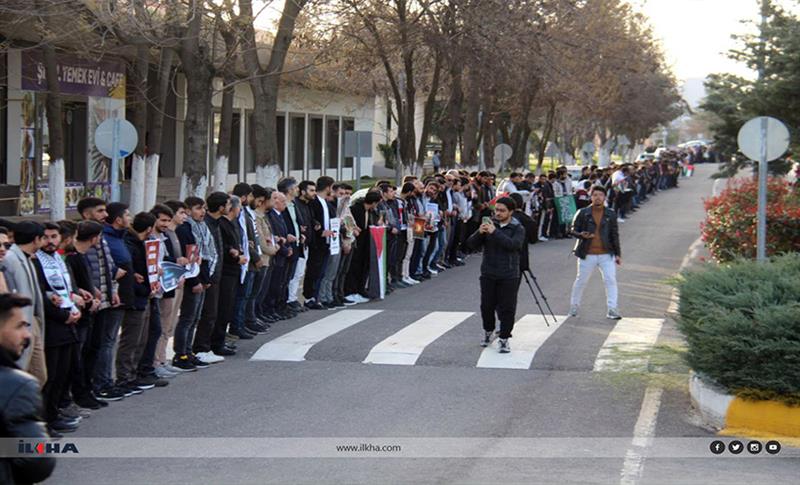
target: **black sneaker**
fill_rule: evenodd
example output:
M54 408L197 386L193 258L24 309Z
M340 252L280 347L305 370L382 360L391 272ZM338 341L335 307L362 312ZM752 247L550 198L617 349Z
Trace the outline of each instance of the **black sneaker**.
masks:
M158 388L159 387L166 387L169 383L167 380L163 379L156 379L154 386Z
M225 357L226 356L231 356L236 354L236 351L228 348L229 347L224 347L220 348L212 349L212 352L217 355Z
M189 355L189 359L194 366L198 369L210 367L208 366L212 365L208 363L201 360L193 353Z
M101 401L117 401L123 399L125 396L125 394L119 390L113 387L110 387L96 392L96 398Z
M81 396L74 399L75 404L82 408L93 410L99 409L103 406L97 401L89 396Z
M70 433L75 431L78 429L78 425L66 421L62 418L59 418L49 423L48 424L48 428L55 431L59 433Z
M182 355L180 356L175 356L172 361L172 366L182 372L192 372L197 370L197 367L187 355Z
M126 383L120 383L116 385L120 390L124 391L127 397L129 392L131 395L135 395L142 394L143 390L135 386L130 382Z
M155 383L158 379L154 376L148 376L144 377L141 377L132 382L132 385L137 387L142 390L146 390L151 389L155 387Z
M133 395L134 393L132 389L126 386L117 384L113 387L122 393L125 397L129 397Z

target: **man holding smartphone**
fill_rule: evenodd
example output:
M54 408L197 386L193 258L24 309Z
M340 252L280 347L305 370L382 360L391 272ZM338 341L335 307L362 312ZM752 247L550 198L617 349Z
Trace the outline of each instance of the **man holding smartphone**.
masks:
M570 312L570 316L577 316L581 298L587 282L595 268L599 267L605 284L607 300L607 318L617 320L622 319L617 308L617 298L616 265L622 265L617 219L615 211L605 207L606 189L600 186L592 187L591 205L580 210L575 214L570 232L572 236L578 238L573 251L578 258L577 276L572 289Z
M481 346L488 347L494 338L496 322L495 312L500 321L499 342L499 353L507 353L511 351L509 342L515 319L520 272L519 258L521 249L525 243L525 228L511 216L516 207L512 198L502 197L495 202L495 219L484 216L478 230L469 237L467 245L475 249L483 248L480 282L481 294L481 310L484 332L484 337L481 342Z

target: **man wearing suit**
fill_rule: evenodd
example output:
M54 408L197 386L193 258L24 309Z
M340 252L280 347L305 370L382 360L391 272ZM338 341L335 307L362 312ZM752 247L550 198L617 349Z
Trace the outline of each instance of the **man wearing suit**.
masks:
M47 379L47 373L44 352L44 305L36 272L30 258L40 249L45 228L39 223L32 221L23 221L13 226L15 243L9 250L4 261L5 265L5 277L10 291L31 299L33 304L22 308L26 321L31 325L31 336L30 345L26 348L17 364L38 379L43 387Z
M279 246L279 250L273 257L271 263L272 268L270 276L270 281L266 304L266 315L274 321L286 319L286 287L288 279L287 272L289 265L289 261L293 254L292 245L297 241L295 236L289 233L283 214L286 210L286 195L276 190L272 195L273 208L267 215L268 221L272 229L276 242Z
M330 219L335 216L336 212L327 201L330 195L334 180L328 176L322 176L317 179L316 186L316 194L307 201L313 220L312 235L309 247L309 255L304 286L304 296L306 300L306 306L311 309L324 309L319 300L319 285L325 273L325 268L329 258L329 238L333 234L330 228Z

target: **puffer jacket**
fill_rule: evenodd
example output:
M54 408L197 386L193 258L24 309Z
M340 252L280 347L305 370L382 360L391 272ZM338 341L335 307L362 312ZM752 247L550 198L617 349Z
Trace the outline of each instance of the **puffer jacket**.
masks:
M483 234L478 230L469 237L467 243L471 248L478 249L483 246L483 257L481 267L481 276L493 279L516 279L520 277L520 252L526 240L525 228L513 217L508 224L502 227L494 220L495 230L493 234Z
M18 369L11 355L4 349L0 348L0 432L4 438L25 438L35 443L49 439L42 417L42 402L39 383L34 377ZM56 464L55 458L35 454L27 456L0 458L0 484L25 484L42 482L50 476Z

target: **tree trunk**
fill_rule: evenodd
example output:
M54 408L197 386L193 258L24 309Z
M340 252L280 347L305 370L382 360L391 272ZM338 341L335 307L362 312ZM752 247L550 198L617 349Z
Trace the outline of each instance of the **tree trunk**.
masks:
M148 94L149 51L148 46L142 43L136 47L136 56L131 73L131 84L133 88L134 99L132 120L138 136L137 145L132 156L129 208L132 214L136 214L151 206L145 204L145 167L147 126Z
M175 53L171 48L162 48L160 61L155 89L151 103L151 109L152 115L149 121L147 156L145 160L144 208L152 207L155 203L158 185L159 168L160 156L162 152L163 127L165 118L166 100L169 92Z
M271 50L270 58L265 70L261 69L257 56L253 13L251 0L240 0L239 5L241 22L247 23L243 27L245 48L243 58L250 77L254 96L254 105L253 122L256 135L254 142L256 161L256 182L265 186L275 187L281 171L276 136L277 103L280 77L293 37L296 19L309 0L295 0L285 2Z
M45 68L45 74L48 90L45 103L49 137L48 152L50 159L50 163L48 171L48 183L51 220L57 221L65 218L65 176L64 153L64 137L62 121L62 101L58 79L56 54L53 45L46 43L42 46Z
M540 175L546 153L546 149L553 130L556 110L556 103L552 102L546 116L545 124L538 148L537 164L536 169L536 173Z
M459 130L461 125L461 116L463 100L463 93L461 85L462 74L460 65L453 63L450 69L450 93L446 108L446 118L441 130L442 150L442 163L444 167L454 167L456 163L456 156Z
M481 104L478 81L472 73L474 71L469 71L465 101L464 126L462 136L463 147L461 155L462 165L470 168L478 166L478 143L479 133L481 129L479 125L480 122Z
M423 124L421 134L420 146L418 147L417 164L423 166L427 153L427 146L433 118L433 113L436 101L436 96L439 89L441 66L441 55L437 54L435 60L435 64L433 76L429 93L424 106Z

